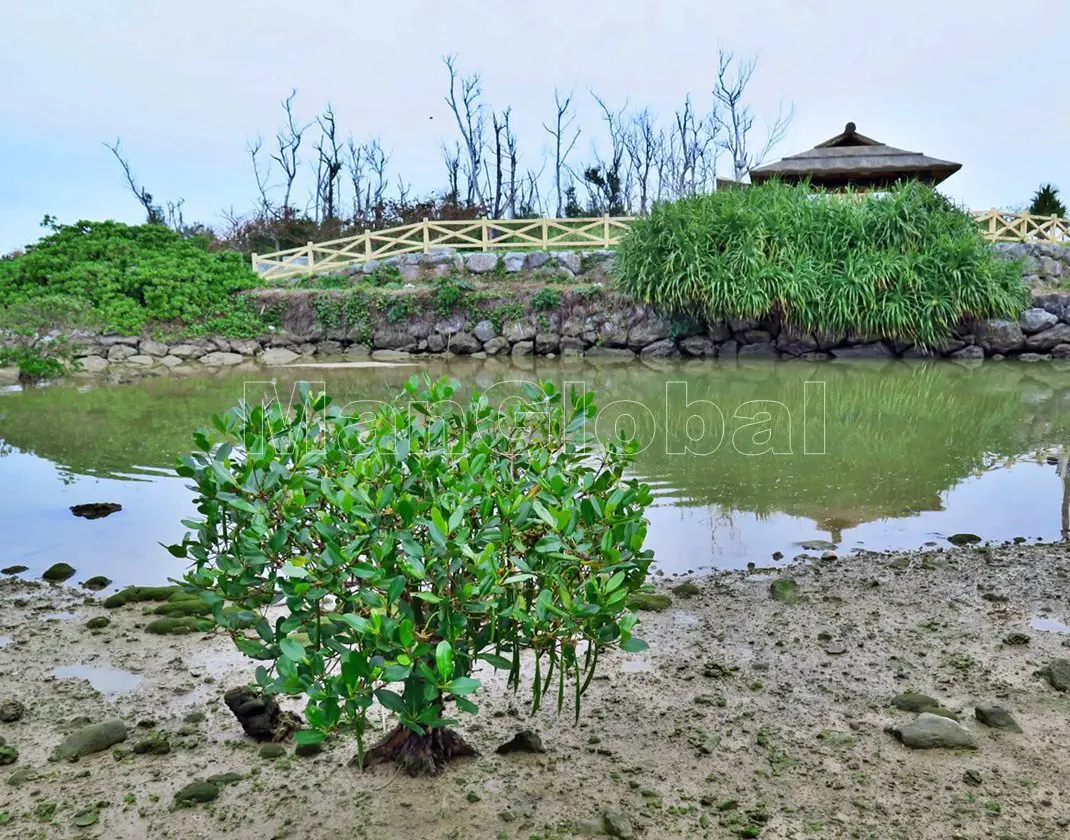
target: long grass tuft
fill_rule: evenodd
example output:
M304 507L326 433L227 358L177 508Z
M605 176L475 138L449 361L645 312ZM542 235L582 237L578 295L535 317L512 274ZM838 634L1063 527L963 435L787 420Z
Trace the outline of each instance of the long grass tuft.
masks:
M676 312L708 318L758 318L773 314L795 331L830 334L849 333L935 345L949 337L963 318L1016 318L1029 299L1019 264L997 258L970 216L932 189L917 183L904 184L885 194L845 197L813 192L807 185L792 186L774 182L737 190L727 190L654 206L649 217L635 221L618 248L617 281L622 290L637 300Z

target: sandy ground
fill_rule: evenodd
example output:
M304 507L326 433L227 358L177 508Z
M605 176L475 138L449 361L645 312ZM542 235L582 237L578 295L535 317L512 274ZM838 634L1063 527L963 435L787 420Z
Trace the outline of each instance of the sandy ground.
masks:
M261 758L220 700L224 689L248 681L252 669L222 636L157 637L146 634L140 604L107 611L80 590L7 578L0 586L0 700L20 699L27 707L21 721L0 724L0 736L20 751L18 762L0 769L0 837L29 838L564 838L597 835L607 808L625 814L636 836L646 838L1053 838L1070 836L1070 701L1034 673L1053 659L1070 655L1066 631L1070 547L1053 545L980 548L890 556L867 555L801 564L787 571L798 583L803 599L791 605L772 600L767 576L732 573L697 579L698 593L640 617L650 650L641 655L613 654L587 696L580 726L549 708L530 718L524 704L494 680L481 692L479 718L466 718L461 730L483 755L455 762L440 778L411 779L386 766L364 773L348 765L354 745L340 741L316 757ZM979 743L977 751L909 750L884 730L914 717L889 707L889 697L909 689L928 693L956 712ZM69 763L48 762L48 755L81 718L98 721L117 716L127 721L131 737L118 748ZM211 803L175 808L174 793L189 782L229 771L242 775ZM992 731L974 720L973 705L988 702L1009 708L1025 734ZM496 755L493 749L523 727L541 734L547 753ZM133 754L132 746L153 733L166 734L172 750L166 755ZM80 664L121 673L94 672L103 692L81 679L56 676L56 668ZM88 809L100 815L93 825L77 828L74 817ZM84 622L106 613L111 626L90 632ZM1012 631L1028 635L1029 644L1003 644ZM664 592L681 581L657 579Z

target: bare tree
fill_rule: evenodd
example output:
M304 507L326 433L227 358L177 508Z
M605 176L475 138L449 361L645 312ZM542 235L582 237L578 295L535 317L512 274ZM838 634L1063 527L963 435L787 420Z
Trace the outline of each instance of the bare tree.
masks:
M259 155L262 149L262 138L258 135L255 141L251 142L247 148L250 155L253 170L259 196L258 216L267 217L276 216L276 209L268 196L271 170L270 160L262 171L259 159Z
M347 152L346 165L353 191L352 213L354 222L364 226L381 227L383 222L386 191L388 187L386 172L389 156L383 149L378 138L358 146L350 135L347 142Z
M276 134L278 151L270 157L280 165L284 175L283 200L281 207L281 213L290 213L293 186L298 174L300 160L299 151L305 131L310 124L298 125L293 112L293 103L298 92L294 88L282 104L286 117L286 126Z
M646 214L650 206L651 178L655 171L664 141L664 135L656 129L654 120L649 111L645 109L632 116L631 122L623 136L624 145L630 160L630 166L638 192L639 214Z
M718 73L713 95L721 106L716 112L717 125L725 132L719 144L731 156L734 180L739 181L754 168L762 163L776 144L782 140L794 116L794 107L786 113L781 106L775 119L767 128L766 139L757 152L751 152L749 145L749 136L756 118L744 99L746 88L756 67L756 60L752 58L737 61L733 53L721 50L719 54Z
M556 112L553 127L543 124L544 129L550 134L554 141L553 159L554 163L554 186L556 198L555 216L562 217L564 209L564 200L568 184L563 179L562 175L569 175L567 160L569 155L573 150L580 135L580 128L572 129L576 114L571 106L572 94L562 99L560 92L555 87L554 98Z
M320 129L320 136L315 147L317 154L317 170L315 204L317 221L338 218L338 202L341 183L340 179L344 166L341 155L341 148L338 141L336 118L329 102L322 114L318 116L316 121Z
M110 150L121 166L128 186L135 197L145 210L147 223L164 225L178 232L186 233L204 229L203 225L196 225L191 229L187 229L183 213L184 199L180 198L176 201L167 201L165 207L155 203L152 195L143 186L139 186L134 176L128 159L121 152L121 140L117 139L114 144L103 144Z
M456 56L447 56L442 59L448 70L450 78L450 88L446 101L455 117L466 155L466 160L462 168L467 180L465 199L468 205L485 203L481 185L485 140L485 119L483 106L480 100L482 93L480 75L475 73L459 78L455 65ZM458 99L458 84L460 95Z
M121 149L121 140L117 138L114 144L110 145L105 143L105 147L109 149L120 164L129 188L146 212L146 220L148 224L165 224L164 214L160 206L153 203L153 196L143 187L138 185L133 175L128 159L123 156Z
M441 149L443 159L447 172L447 187L446 198L456 203L460 201L460 181L461 159L461 150L459 141L454 141L453 148L443 143Z

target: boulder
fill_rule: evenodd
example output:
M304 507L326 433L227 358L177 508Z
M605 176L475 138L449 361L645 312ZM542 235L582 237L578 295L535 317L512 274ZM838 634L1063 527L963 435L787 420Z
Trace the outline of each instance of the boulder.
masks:
M975 709L975 718L981 723L992 728L1021 734L1022 730L1011 714L1005 709L999 706L991 705L978 705Z
M473 329L472 332L477 340L481 342L487 342L497 336L497 332L492 323L485 319L478 322Z
M671 324L668 320L655 317L651 317L631 327L628 332L628 346L634 350L639 350L651 344L668 338Z
M52 761L73 760L104 751L126 740L128 736L126 724L121 720L113 719L83 727L70 734L56 749L52 756Z
M940 705L939 701L925 694L909 692L898 695L892 698L890 702L891 706L900 710L914 713L918 713L925 709L939 707Z
M236 352L243 356L253 356L260 351L260 343L254 339L249 339L245 340L230 340L232 352Z
M503 326L503 336L512 344L522 341L529 341L535 338L536 332L536 326L528 321L510 321Z
M156 341L145 339L140 342L139 348L141 354L157 357L162 357L168 355L169 349L167 345Z
M739 358L777 358L777 351L775 345L770 341L756 343L750 343L740 346L738 353Z
M1037 333L1047 329L1053 326L1059 322L1059 317L1041 308L1034 307L1024 310L1019 317L1019 325L1024 333L1029 334Z
M882 342L837 348L833 353L834 359L870 359L891 358L893 354L890 348Z
M1058 323L1055 325L1027 337L1025 343L1028 350L1035 352L1047 352L1059 344L1070 343L1070 324Z
M974 345L968 345L951 353L950 357L957 360L973 360L980 361L984 359L985 352L980 346Z
M511 356L530 356L534 354L534 342L530 341L519 341L512 344Z
M105 359L97 355L85 356L79 360L80 369L84 372L92 374L101 372L109 367L109 362Z
M651 343L644 346L640 352L640 357L645 359L650 358L677 358L680 354L675 342L670 339L663 339Z
M211 367L220 367L231 366L239 364L243 361L243 357L237 353L216 351L208 353L201 357L200 361L203 365Z
M198 346L190 344L182 344L171 347L170 354L181 359L185 359L198 358L204 355L205 350Z
M445 350L447 342L447 336L440 333L431 333L427 339L427 351L433 353L440 353Z
M1025 343L1025 336L1018 323L1000 319L995 319L977 323L972 331L977 344L988 354L1008 354L1022 349Z
M521 271L525 265L525 260L527 255L523 252L508 252L503 255L502 261L506 272L513 273Z
M167 355L160 359L160 364L166 367L171 368L181 365L183 360L173 355Z
M489 355L495 355L506 354L510 348L510 344L508 340L501 336L497 336L487 341L484 347L484 351Z
M560 351L563 356L568 356L573 357L582 355L587 344L581 339L576 337L564 336L560 340Z
M1065 691L1070 690L1070 662L1065 659L1055 659L1039 673L1049 682L1052 687L1059 691Z
M535 338L535 349L538 354L543 355L557 352L560 346L560 338L556 333L544 332L537 332Z
M264 366L280 366L288 364L294 361L298 358L298 354L286 348L276 348L272 347L264 351L258 359Z
M976 749L977 745L969 731L950 718L922 711L913 722L892 727L890 732L906 746L912 749L923 749L946 748Z
M784 577L773 580L770 584L769 589L771 599L782 603L792 604L796 603L800 598L799 588L797 583L792 577Z
M528 270L534 270L543 267L550 261L551 257L550 253L543 251L536 251L527 253L525 260L525 268Z
M470 272L476 274L482 274L491 272L495 270L498 264L498 255L494 253L475 252L466 254L464 258L464 264L466 269Z
M472 354L482 349L482 343L474 336L471 333L462 331L451 336L448 343L448 348L451 352L463 355Z
M133 364L147 367L155 364L157 360L155 357L143 354L136 354L128 357L125 361L129 364Z
M713 341L705 336L700 336L696 335L685 338L680 341L680 348L685 356L698 357L713 357L717 355L717 348Z
M558 251L552 252L551 256L556 259L557 265L566 269L574 275L580 273L582 266L581 253L574 251Z
M114 362L119 361L123 361L138 353L134 347L124 344L115 344L109 348L107 355L108 360Z
M316 344L315 349L315 354L325 356L335 356L341 354L342 347L339 341L333 340L325 340Z

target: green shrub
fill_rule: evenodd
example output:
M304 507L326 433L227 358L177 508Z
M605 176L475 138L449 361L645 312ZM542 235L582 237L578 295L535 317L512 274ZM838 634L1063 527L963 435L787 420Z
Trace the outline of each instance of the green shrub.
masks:
M103 328L125 334L138 334L151 321L196 325L216 318L220 327L246 334L252 327L249 319L237 314L245 306L233 293L256 284L256 277L240 255L232 252L207 253L201 240L187 239L160 225L130 226L115 222L84 222L56 228L20 255L0 261L0 307L33 301L43 296L63 295L86 302Z
M326 396L305 397L292 411L243 405L214 420L216 434L194 436L200 451L179 460L178 474L195 482L203 522L170 552L193 560L186 582L213 605L213 616L246 655L265 663L256 669L256 681L266 693L306 694L309 730L297 734L300 742L313 744L338 727L353 732L363 761L366 718L374 701L399 717L396 731L367 755L367 764L394 759L411 773L436 773L451 755L465 754L466 745L449 727L451 710L476 713L472 698L481 685L471 674L478 663L506 671L515 691L521 678L521 651L532 650L533 712L548 691L561 709L568 693L579 716L580 697L591 683L600 654L613 647L640 651L646 645L631 635L638 619L626 609L627 597L643 583L653 554L643 548L650 488L624 475L637 449L633 443L607 443L597 455L587 439L596 412L589 392L567 407L553 383L532 384L502 412L475 396L463 406L454 400L454 385L412 378L403 396L359 417L332 408ZM249 630L234 628L227 605L257 616Z
M649 217L635 221L618 248L616 279L622 290L636 299L669 310L706 318L755 318L775 313L788 325L807 332L855 332L875 337L909 339L932 345L949 336L964 316L1016 318L1029 296L1021 280L1021 265L996 258L972 219L933 190L913 182L883 195L853 199L813 193L807 185L791 186L771 182L741 190L728 190L656 206Z
M531 296L531 306L537 310L550 310L558 308L561 302L560 294L558 290L550 287L544 287Z
M73 351L64 332L77 326L94 323L94 317L84 300L61 294L45 294L30 300L15 302L0 309L0 329L4 334L4 346L0 348L0 364L17 365L21 379L31 381L58 377L69 371L74 365Z

